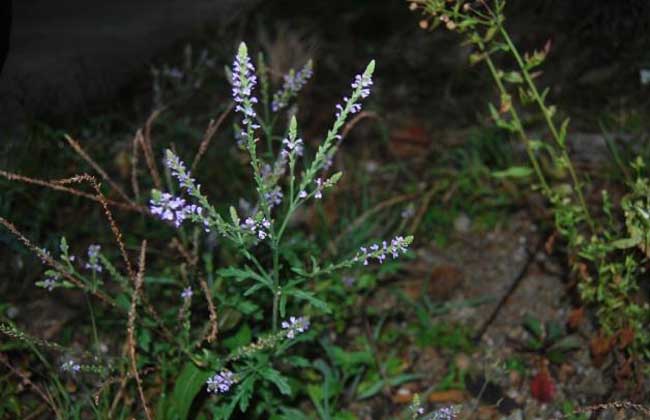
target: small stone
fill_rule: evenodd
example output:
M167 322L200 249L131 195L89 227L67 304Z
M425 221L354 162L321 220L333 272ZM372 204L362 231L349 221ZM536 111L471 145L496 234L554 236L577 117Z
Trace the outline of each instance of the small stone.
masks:
M462 233L468 233L471 227L471 220L466 214L462 213L454 220L454 228L457 232Z

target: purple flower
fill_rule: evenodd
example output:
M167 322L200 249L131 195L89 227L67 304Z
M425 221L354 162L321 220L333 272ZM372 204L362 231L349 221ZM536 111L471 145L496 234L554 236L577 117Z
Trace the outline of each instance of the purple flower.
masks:
M65 372L77 373L81 370L81 366L73 360L69 360L61 364L61 370Z
M306 198L308 195L308 194L305 190L301 190L298 195L299 198L302 199Z
M281 188L277 185L274 189L269 192L265 193L265 198L271 208L275 206L279 205L282 203L283 195Z
M46 289L51 292L55 287L57 287L59 282L61 278L61 274L57 272L49 271L48 270L47 275L47 276L44 281L40 284L38 285Z
M452 406L447 406L449 407L444 407L434 412L432 419L435 420L452 420L456 419L458 412L456 408Z
M363 261L363 265L368 265L370 259L375 258L380 264L384 262L389 253L393 258L397 258L401 254L405 254L413 237L405 238L401 236L397 236L392 239L390 245L386 241L382 241L381 245L377 243L370 245L369 248L364 247L360 247L360 252L354 257L354 261Z
M258 239L263 240L269 235L268 231L272 224L265 218L263 218L259 221L255 221L253 218L249 217L241 224L241 228L248 233L249 233L258 237Z
M302 156L303 152L303 141L300 137L292 141L290 138L285 138L282 143L287 147L281 151L281 154L286 157L287 157L293 153L298 156Z
M302 333L309 329L310 324L308 318L304 317L298 317L298 318L291 316L288 321L283 321L281 325L287 332L286 334L287 338L292 339L298 334Z
M96 273L102 272L102 266L99 264L99 260L98 256L101 249L100 245L93 244L88 247L87 255L90 261L85 264L85 268L90 270Z
M200 186L196 184L195 179L191 177L191 172L187 171L185 165L178 156L174 154L170 149L166 151L165 165L170 169L171 173L178 181L180 186L186 190L190 195L199 190Z
M192 216L202 216L202 208L193 204L187 204L183 198L173 196L168 193L161 193L150 200L150 209L151 213L159 217L160 219L171 222L176 227L180 227L183 222L188 218ZM207 219L205 219L206 230L210 230L207 227Z
M357 102L359 99L363 99L369 96L370 92L370 88L373 84L372 79L372 73L374 70L374 61L372 61L364 73L356 75L351 87L353 88L353 93L350 98L346 97L343 98L343 105L339 104L336 105L337 112L336 113L336 118L338 119L347 117L348 114L353 114L358 113L361 109L361 105Z
M213 393L225 393L229 391L232 386L235 382L234 375L231 371L227 370L222 370L222 371L214 375L207 380L207 391Z
M284 81L282 89L275 93L271 105L273 112L276 112L284 108L288 105L289 100L297 95L311 77L313 74L313 65L310 59L300 71L296 72L292 70L283 77Z
M259 127L253 123L256 115L252 105L258 102L257 98L252 95L252 91L257 83L257 78L255 75L255 69L248 55L247 47L245 43L241 43L236 57L233 64L232 75L232 95L236 104L235 111L243 114L243 124L252 130Z
M189 287L184 288L181 294L181 296L184 300L188 300L193 296L193 292L191 287L187 286Z
M322 198L323 182L321 178L317 178L316 181L316 188L314 196L314 198L319 199L321 199Z

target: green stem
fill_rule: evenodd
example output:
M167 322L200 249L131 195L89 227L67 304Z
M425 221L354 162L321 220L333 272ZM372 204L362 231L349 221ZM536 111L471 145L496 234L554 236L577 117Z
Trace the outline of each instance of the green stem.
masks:
M522 58L501 22L497 19L497 24L500 32L514 57L531 92L543 115L555 142L561 150L563 160L569 172L579 201L585 215L586 220L592 232L595 232L595 226L584 198L581 185L574 167L568 153L565 143L563 142L553 121L551 113L545 104L539 92L528 71Z
M511 116L515 124L516 131L525 146L527 154L535 172L541 184L545 194L550 195L551 190L542 171L538 161L531 146L530 141L524 130L518 114L515 108L512 105L509 110ZM501 95L509 95L499 76L494 64L486 50L485 46L481 40L478 44L481 50L486 56L485 60Z

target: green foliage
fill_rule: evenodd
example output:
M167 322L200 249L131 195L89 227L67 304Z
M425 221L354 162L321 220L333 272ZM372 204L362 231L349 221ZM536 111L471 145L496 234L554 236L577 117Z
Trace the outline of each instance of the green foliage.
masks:
M141 142L152 177L144 182L152 196L122 197L130 210L135 210L144 232L122 232L114 214L113 201L104 208L117 247L91 245L85 253L76 253L80 246L61 237L55 251L39 248L2 218L0 222L49 267L36 285L54 293L77 292L87 301L90 325L79 329L77 335L89 335L92 346L83 351L33 338L4 321L0 331L11 339L3 350L29 350L44 368L42 385L52 397L45 402L58 418L154 418L162 420L182 420L192 418L300 418L304 414L295 408L296 402L310 397L318 414L330 418L351 418L335 407L343 384L354 375L366 374L362 397L369 398L378 391L416 378L398 368L394 356L381 364L390 374L389 379L378 378L375 353L349 352L335 346L327 347L333 366L329 369L312 346L329 322L339 322L351 313L355 297L341 283L341 271L354 272L360 280L353 286L359 291L373 288L377 277L362 267L369 261L391 260L406 252L414 237L410 236L360 249L361 242L351 242L335 254L338 261L322 261L323 250L292 223L294 213L326 195L341 179L342 173L329 173L328 164L336 152L342 127L370 93L374 61L353 81L352 94L344 98L332 126L311 157L305 152L294 108L299 93L296 84L286 84L272 97L268 70L263 61L256 75L245 44L241 43L233 70L227 72L235 95L240 150L230 151L250 166L250 173L240 178L251 182L242 194L254 204L237 208L226 203L213 204L172 146L165 153L165 168L157 176L155 152ZM183 66L154 70L155 101L158 106L184 103L202 85L213 64L207 55L196 58L188 47ZM197 137L197 133L182 122L162 119L161 126L174 135ZM23 408L7 398L0 411L19 414ZM291 71L288 77L302 77L302 84L311 76L311 61L301 72ZM124 351L117 352L118 344L103 348L104 339L118 340L124 335ZM394 273L398 266L395 261L385 262L383 273ZM261 81L261 104L255 98L256 77ZM270 97L278 98L287 110L275 110ZM66 388L65 383L74 383L80 392L74 396ZM137 264L131 261L133 248L142 252ZM95 184L91 177L80 177L73 182ZM99 186L95 192L103 200L107 193ZM79 341L69 330L67 341ZM212 162L217 168L229 162ZM322 383L313 372L322 373ZM95 390L90 384L103 384Z
M545 357L552 362L559 364L565 361L569 353L583 347L583 342L578 336L567 334L563 325L553 321L550 321L544 324L537 319L526 313L523 323L524 328L528 331L531 337L525 344L524 350L536 353Z
M631 330L635 336L632 350L649 356L650 335L645 327L650 319L650 304L639 296L642 267L647 263L650 215L647 199L649 180L643 173L643 159L631 164L638 174L634 181L629 181L627 166L610 140L609 146L616 164L627 179L628 194L618 203L612 203L610 194L603 192L603 208L592 208L584 197L586 175L578 172L568 152L569 118L560 116L557 107L549 102L548 89L539 90L535 79L550 50L550 43L531 53L521 54L512 40L505 25L505 0L474 2L435 0L413 0L412 4L430 18L432 28L443 25L449 30L460 34L475 49L470 56L470 65L485 63L498 91L500 101L498 105L489 104L488 110L497 127L514 135L525 148L531 166L517 164L491 171L492 176L504 180L528 180L532 174L538 182L531 187L545 196L553 213L555 228L567 243L570 263L580 279L578 287L583 301L594 306L601 327L607 334L615 334L623 329ZM546 125L550 141L541 141L530 137L521 115L523 108L534 106ZM505 55L515 63L513 68L499 69L497 57Z

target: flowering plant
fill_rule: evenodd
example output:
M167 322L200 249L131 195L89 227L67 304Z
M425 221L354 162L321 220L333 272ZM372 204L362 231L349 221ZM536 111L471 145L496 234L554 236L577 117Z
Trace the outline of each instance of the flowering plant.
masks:
M117 204L105 198L93 176L83 175L59 182L56 186L84 182L91 184L97 194L91 197L102 204L119 247L122 266L111 263L106 246L91 244L81 259L72 255L66 239L61 239L59 257L34 245L9 222L0 217L0 222L51 267L37 285L51 292L60 287L81 289L88 296L94 343L92 351L77 351L52 344L46 344L24 334L12 326L2 324L1 333L64 353L59 371L80 382L95 374L104 385L98 390L94 401L104 401L105 417L112 417L127 387L133 385L139 408L145 418L182 419L190 417L193 402L202 390L211 397L200 408L211 412L214 418L229 418L237 409L248 416L265 416L293 411L287 404L300 390L294 370L310 366L310 360L291 353L292 348L318 336L318 321L333 311L318 283L337 271L396 258L406 253L413 238L400 236L365 246L336 262L321 262L307 249L295 246L290 222L301 207L319 202L337 183L343 174L330 172L331 161L342 139L342 130L351 115L358 113L371 90L374 60L351 83L352 92L337 105L333 124L311 158L307 143L300 137L295 106L290 106L314 72L311 60L299 72L290 71L279 90L272 95L265 65L256 70L246 45L242 42L229 72L234 110L237 117L235 137L250 166L255 193L254 204L243 209L211 202L193 175L199 155L190 167L181 159L182 151L166 149L163 160L167 184L159 176L146 141L141 139L154 184L147 207L141 206L117 189L129 204L118 204L154 218L157 226L171 228L174 237L169 244L180 251L181 264L163 264L159 275L146 274L159 268L156 263L145 264L149 241L142 241L137 269L131 264L123 236L109 209ZM126 316L126 356L106 356L91 299L97 298L109 309ZM52 400L52 408L62 419L73 409L64 405L74 403L65 395L61 404ZM112 402L108 402L112 384L121 384ZM281 121L287 121L283 135L274 134ZM154 402L148 387L153 387L159 396ZM162 303L171 298L175 304L171 309ZM157 371L155 380L144 373ZM170 392L164 391L168 383L174 384ZM124 406L135 403L124 399ZM57 388L66 394L59 381ZM258 100L258 82L262 89Z

